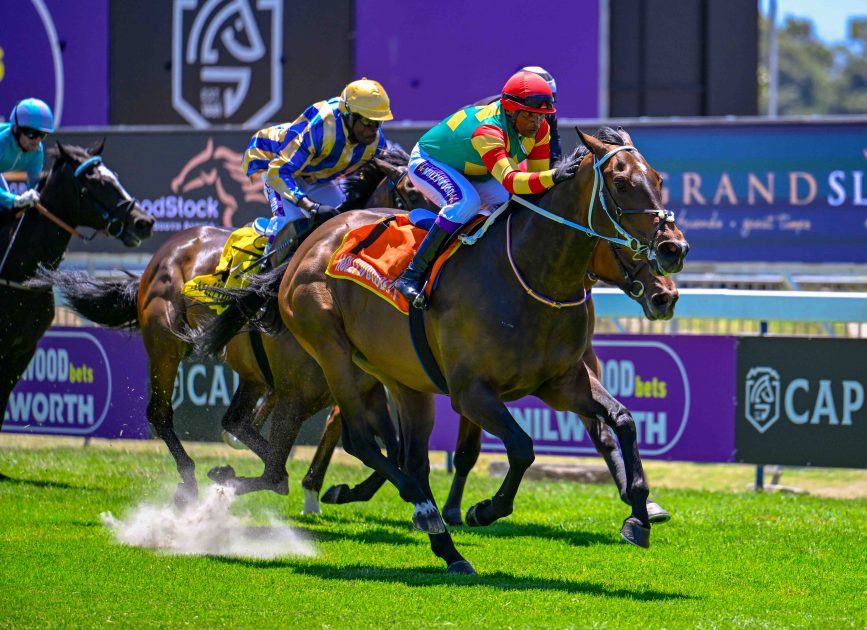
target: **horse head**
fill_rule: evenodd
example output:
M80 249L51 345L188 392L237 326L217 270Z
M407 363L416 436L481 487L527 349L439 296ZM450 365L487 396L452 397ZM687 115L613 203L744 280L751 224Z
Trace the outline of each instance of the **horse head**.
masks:
M658 276L653 273L649 264L643 260L633 258L625 253L613 243L600 241L595 248L588 269L588 277L593 280L599 279L618 288L642 306L646 317L650 320L669 320L673 317L675 307L679 294L674 280L669 276Z
M150 237L154 226L154 219L144 211L122 186L116 174L105 165L101 156L104 141L89 149L57 143L58 157L53 164L42 191L42 196L48 204L54 205L51 200L56 198L72 223L102 231L124 243L128 247L136 247L145 239Z
M425 197L421 190L416 187L411 178L407 177L409 156L401 151L402 155L390 150L385 157L381 158L374 158L373 162L386 177L372 197L376 197L379 189L385 187L392 193L393 205L408 210L419 208L424 208L434 211L439 211L438 207ZM394 154L393 159L389 154Z
M589 151L592 158L593 187L587 186L589 197L584 200L587 214L586 224L597 233L629 251L633 257L647 259L656 275L666 275L681 271L689 246L681 230L676 226L673 213L662 204L662 177L649 164L644 157L634 146L628 133L622 129L602 128L595 137L577 130L582 143ZM587 168L582 168L585 179L591 175ZM589 165L592 160L585 156Z

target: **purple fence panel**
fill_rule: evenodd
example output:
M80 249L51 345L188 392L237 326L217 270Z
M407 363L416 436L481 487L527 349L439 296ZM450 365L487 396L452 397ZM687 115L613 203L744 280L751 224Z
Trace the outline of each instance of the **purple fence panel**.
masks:
M736 339L732 337L599 335L594 338L594 347L602 363L603 382L610 392L633 413L642 456L653 459L705 462L734 462L735 372ZM571 412L554 411L533 396L506 404L510 411L525 431L534 439L536 454L594 456L596 452L579 417ZM447 397L438 397L436 423L430 447L439 450L454 450L458 421ZM505 452L499 439L485 433L483 437L483 451Z
M33 359L12 393L4 413L3 432L65 435L106 438L143 439L150 437L145 415L148 396L147 361L141 339L125 333L95 328L76 328L58 327L50 329L40 341Z
M599 71L599 2L591 1L569 3L550 9L527 10L527 2L504 0L495 5L454 0L441 0L426 7L414 2L396 3L389 0L367 0L355 3L356 75L379 80L389 93L395 117L402 120L441 120L461 107L499 92L508 77L522 66L540 65L553 74L558 86L558 116L592 118L598 116ZM517 27L522 35L515 35Z
M49 103L62 126L95 126L108 124L108 0L46 0L38 3L25 1L14 3L15 7L2 10L3 17L0 21L0 116L7 117L16 102L27 97L39 98Z

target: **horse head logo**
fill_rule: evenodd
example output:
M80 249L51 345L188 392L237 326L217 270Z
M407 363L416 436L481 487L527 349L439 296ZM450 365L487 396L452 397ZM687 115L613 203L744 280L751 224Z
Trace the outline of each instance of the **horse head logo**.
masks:
M196 128L203 128L215 123L241 123L251 126L262 126L282 105L282 77L279 60L282 47L282 0L175 0L173 18L172 98L175 109Z
M233 218L239 207L238 196L241 196L244 202L267 203L262 191L261 185L250 181L246 176L242 168L242 154L223 146L215 146L213 138L209 138L205 149L190 159L171 183L171 189L176 194L186 193L208 187L214 187L216 195L223 207L221 224L226 227L233 227ZM239 190L238 195L232 194L226 189Z
M772 368L763 366L751 368L746 376L745 391L745 418L762 434L779 419L780 378L779 373Z

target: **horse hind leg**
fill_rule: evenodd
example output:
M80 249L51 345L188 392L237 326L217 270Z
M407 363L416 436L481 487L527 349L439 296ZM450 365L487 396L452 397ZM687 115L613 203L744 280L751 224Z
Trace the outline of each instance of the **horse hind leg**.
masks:
M432 507L437 508L430 484L429 440L433 429L434 417L434 403L431 395L414 391L399 385L389 385L396 401L400 420L400 449L403 469L419 483ZM446 563L447 573L460 574L476 574L475 569L457 550L451 537L447 530L437 533L428 533L432 552Z
M477 462L481 449L481 428L474 424L462 415L460 419L458 438L454 458L455 472L449 494L442 511L444 520L450 525L463 525L462 514L462 499L468 475Z

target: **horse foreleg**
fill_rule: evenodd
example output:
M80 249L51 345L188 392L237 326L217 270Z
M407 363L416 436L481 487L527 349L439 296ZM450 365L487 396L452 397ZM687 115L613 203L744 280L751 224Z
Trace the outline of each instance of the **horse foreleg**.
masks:
M594 417L611 428L619 440L626 483L626 494L633 513L624 521L621 534L629 543L649 548L650 528L647 505L649 490L640 457L634 419L627 409L605 390L595 375L582 362L561 379L549 383L535 394L556 410L571 410L582 416Z
M301 483L304 494L304 504L303 513L307 514L314 513L320 513L319 497L326 472L341 434L340 407L334 406L327 417L323 433L309 468ZM339 501L330 501L323 496L322 501L329 503L338 503ZM327 491L331 492L336 486Z
M455 448L454 461L455 472L449 494L442 511L445 521L450 525L462 525L462 499L468 475L477 462L481 449L481 439L482 433L481 428L474 424L462 415L460 420L458 437Z
M533 462L535 458L532 440L521 428L506 407L486 384L479 380L468 387L452 394L452 404L459 413L503 441L509 462L509 469L500 488L494 496L469 508L466 515L466 523L471 526L487 525L512 513L514 500L525 472Z

